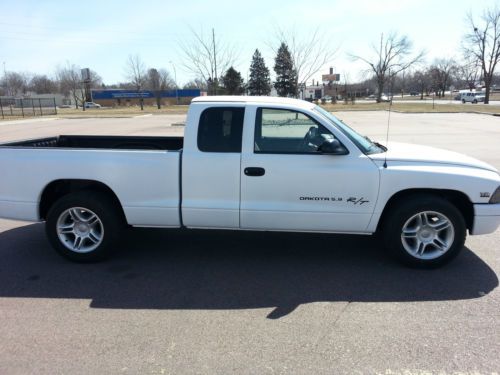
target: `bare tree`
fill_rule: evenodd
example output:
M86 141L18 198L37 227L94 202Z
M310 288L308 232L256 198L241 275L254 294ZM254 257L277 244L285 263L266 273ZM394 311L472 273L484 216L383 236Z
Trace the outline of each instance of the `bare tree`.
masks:
M75 108L78 109L80 105L85 112L85 106L84 104L86 100L85 86L81 74L81 68L74 64L67 62L65 66L59 66L56 70L56 79L59 87L58 91L65 96L72 97L75 103ZM91 89L102 85L102 78L94 71L90 69L90 80L89 85Z
M385 84L399 73L404 71L413 65L421 61L424 55L423 50L413 55L413 48L412 43L407 36L400 36L396 33L392 33L385 37L381 34L379 45L371 45L374 55L370 57L363 57L356 55L350 55L353 59L362 61L369 65L368 71L374 74L377 82L378 93L377 94L377 102L380 102Z
M6 72L4 76L1 81L1 86L3 86L5 91L8 96L16 96L20 95L25 94L28 88L28 73L10 72Z
M185 69L193 73L198 77L202 78L206 82L210 94L216 95L219 77L219 74L226 72L228 68L234 64L236 57L236 49L234 45L222 41L215 36L215 32L212 28L212 32L209 36L201 30L197 33L194 29L190 28L191 36L189 40L180 41L179 46L182 52L182 64Z
M57 83L46 75L34 75L31 79L29 84L30 90L38 94L48 94L57 92Z
M142 91L147 81L147 71L145 65L138 54L133 55L129 55L126 64L126 73L127 77L130 81L140 98L139 99L141 110L145 109L144 108L144 100L142 95Z
M202 91L207 91L207 86L206 82L202 79L198 78L195 79L186 83L183 87L185 89L198 89Z
M343 95L344 103L347 105L352 93L352 86L349 73L345 70L342 75L343 77Z
M80 68L77 66L68 62L67 61L66 66L56 68L56 76L59 83L59 90L63 95L72 97L75 103L75 108L78 109L80 104L85 111L84 101L85 103L85 92L81 76Z
M420 100L423 100L424 94L428 94L431 88L432 82L429 71L427 70L416 70L411 76L409 80L412 87L416 87L418 92L420 93Z
M158 70L154 68L149 68L147 75L147 88L153 91L155 96L158 109L161 109L161 102L162 92L168 89L175 87L175 82L171 77L167 70L163 69Z
M318 27L308 34L294 28L286 29L277 28L275 32L275 41L268 44L276 55L282 43L288 46L297 75L298 86L303 85L322 69L325 65L332 62L336 53L339 48L331 48L329 34L325 31Z
M470 13L468 16L468 27L470 27L470 32L464 36L464 49L466 54L474 56L480 62L481 66L482 74L486 90L484 103L488 105L490 95L491 85L497 63L500 59L500 8L496 7L484 10L483 14L477 23Z
M436 59L432 66L430 68L430 72L433 82L433 86L436 92L438 97L444 97L446 89L449 87L451 80L456 73L457 67L455 60L451 58L447 59Z
M457 66L457 70L455 72L455 79L459 85L467 87L469 90L473 90L476 86L478 80L480 76L481 66L480 62L474 59L467 59L461 64Z
M492 84L495 85L500 86L500 74L494 74L492 81Z

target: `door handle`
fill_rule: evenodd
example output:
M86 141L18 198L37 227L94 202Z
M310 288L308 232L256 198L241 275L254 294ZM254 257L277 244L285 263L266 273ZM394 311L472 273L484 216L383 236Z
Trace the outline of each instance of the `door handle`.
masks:
M244 169L244 172L246 176L263 176L265 173L265 169L260 167L248 167Z

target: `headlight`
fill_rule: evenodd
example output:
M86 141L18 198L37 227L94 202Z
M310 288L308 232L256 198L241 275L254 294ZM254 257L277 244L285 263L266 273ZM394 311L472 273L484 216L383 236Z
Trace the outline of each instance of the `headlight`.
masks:
M489 201L490 204L495 204L500 203L500 185L496 190L492 196Z

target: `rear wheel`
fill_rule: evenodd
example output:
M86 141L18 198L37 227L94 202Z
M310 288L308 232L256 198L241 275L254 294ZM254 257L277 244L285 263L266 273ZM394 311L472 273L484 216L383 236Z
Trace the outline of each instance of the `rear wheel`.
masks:
M479 102L475 99L473 102L473 104L477 104Z
M447 200L429 195L415 195L393 209L389 214L384 224L384 235L386 247L390 250L395 257L404 263L411 266L432 268L443 265L458 255L464 245L466 233L466 227L464 219L459 210Z
M47 215L46 226L46 234L51 244L57 252L65 257L78 262L90 262L100 260L107 256L112 251L120 237L124 224L121 212L108 195L97 192L77 192L65 196L58 200L50 209Z
M466 103L465 99L462 99L462 103L465 104Z

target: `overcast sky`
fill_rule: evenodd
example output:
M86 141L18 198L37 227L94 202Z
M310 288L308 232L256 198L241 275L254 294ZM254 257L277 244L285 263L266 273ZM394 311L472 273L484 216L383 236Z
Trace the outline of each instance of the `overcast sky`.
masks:
M351 80L360 79L364 66L351 61L347 53L366 55L381 33L397 32L409 36L416 50L426 49L429 62L438 57L459 57L461 38L466 30L465 16L469 12L479 16L483 8L498 4L498 0L477 0L473 1L453 0L413 0L275 1L195 1L153 1L98 1L88 0L79 2L57 1L1 1L0 30L0 63L5 62L6 71L25 71L53 75L57 65L63 65L66 61L95 70L107 84L125 81L125 67L128 54L139 54L148 67L165 68L173 74L175 64L178 83L181 85L195 76L182 68L179 41L190 41L190 28L210 34L213 27L219 40L237 45L238 57L235 66L246 80L248 69L254 50L259 47L271 71L274 64L274 54L269 46L276 28L295 28L299 35L307 35L318 28L328 35L331 49L339 49L335 56L315 78L319 79L332 65L339 74L348 73Z

